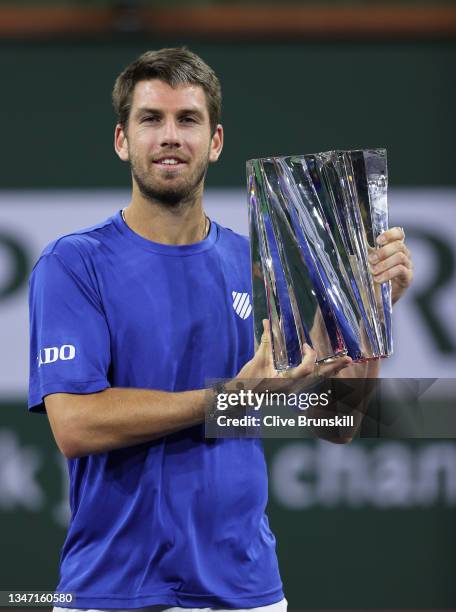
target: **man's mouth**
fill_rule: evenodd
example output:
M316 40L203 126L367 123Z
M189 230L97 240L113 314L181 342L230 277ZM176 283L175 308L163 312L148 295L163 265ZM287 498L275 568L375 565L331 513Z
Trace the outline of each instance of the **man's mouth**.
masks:
M169 157L163 157L158 159L153 162L156 165L167 168L168 169L175 168L184 165L186 162L177 157L171 156L167 156Z

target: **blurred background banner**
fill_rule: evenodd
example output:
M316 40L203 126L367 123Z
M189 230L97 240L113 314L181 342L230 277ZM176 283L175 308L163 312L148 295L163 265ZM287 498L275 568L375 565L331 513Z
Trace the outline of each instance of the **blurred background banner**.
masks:
M28 346L27 279L42 248L58 236L97 223L129 203L129 169L116 158L112 144L115 119L109 96L119 71L144 50L184 44L204 58L219 74L224 94L223 121L226 143L221 160L209 170L206 203L209 216L240 233L248 233L245 187L245 159L270 155L300 154L326 150L383 147L388 150L390 189L390 224L403 226L414 257L416 280L406 296L394 309L394 357L382 364L382 376L414 378L450 378L456 373L456 161L455 157L456 59L456 10L453 2L346 3L342 0L327 2L116 2L0 2L0 59L3 156L0 177L0 539L0 589L53 589L57 579L58 556L68 518L66 466L51 437L46 417L26 414ZM277 538L279 558L286 593L291 609L456 609L456 440L359 440L345 447L312 440L265 440L265 448L271 477L268 515Z
M394 356L382 364L382 376L401 378L454 378L456 371L456 233L456 188L392 188L389 199L391 225L403 226L414 258L416 276L413 286L394 310ZM0 328L3 341L8 348L0 373L0 389L9 396L22 397L26 391L28 371L27 279L44 246L52 240L67 233L102 221L128 204L129 190L52 190L24 191L16 190L0 191ZM205 202L209 216L223 225L248 236L246 190L241 188L213 188L206 191Z

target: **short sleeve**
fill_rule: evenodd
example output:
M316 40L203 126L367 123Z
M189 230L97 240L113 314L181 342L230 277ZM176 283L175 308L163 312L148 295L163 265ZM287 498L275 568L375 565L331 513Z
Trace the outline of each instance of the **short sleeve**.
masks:
M81 268L64 261L58 253L49 253L42 256L33 270L29 285L30 331L30 352L29 407L31 411L44 412L43 398L47 395L59 392L82 394L93 393L109 387L108 376L110 364L110 335L108 325L100 299L91 282L88 273L81 273Z

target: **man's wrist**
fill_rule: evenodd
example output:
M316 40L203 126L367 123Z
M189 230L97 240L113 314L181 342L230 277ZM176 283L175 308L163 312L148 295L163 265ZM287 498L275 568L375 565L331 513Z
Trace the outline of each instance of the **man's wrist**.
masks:
M211 387L211 391L212 391L210 404L206 416L210 419L214 419L216 415L218 408L218 398L219 394L226 393L226 387L227 381L219 381Z

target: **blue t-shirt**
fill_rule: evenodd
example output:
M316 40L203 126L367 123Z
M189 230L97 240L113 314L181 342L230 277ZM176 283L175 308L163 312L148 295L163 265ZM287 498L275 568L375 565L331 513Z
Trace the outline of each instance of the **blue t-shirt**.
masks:
M70 607L91 608L131 608L154 605L190 607L249 608L275 603L283 598L274 541L265 512L267 500L267 473L260 439L206 439L201 425L140 445L69 460L71 521L61 555L59 592L74 593L77 599ZM31 338L29 406L32 411L43 411L43 397L56 392L86 394L117 386L172 391L205 389L208 379L233 377L254 353L248 240L214 223L206 240L187 246L171 246L154 243L133 232L118 213L101 224L60 238L45 249L33 271L30 283Z

